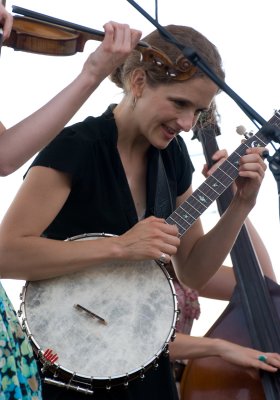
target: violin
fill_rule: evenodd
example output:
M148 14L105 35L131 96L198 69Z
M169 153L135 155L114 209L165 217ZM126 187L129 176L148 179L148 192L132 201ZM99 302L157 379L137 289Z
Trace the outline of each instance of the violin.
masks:
M85 45L88 40L102 41L105 35L104 32L53 17L17 6L13 6L11 11L21 15L15 15L11 35L2 45L13 48L14 50L46 55L63 56L69 56L83 51ZM182 80L189 79L197 71L197 67L190 63L183 55L179 56L175 62L172 62L168 56L160 50L141 40L136 48L141 54L141 60L145 62L151 62L160 70L174 80Z

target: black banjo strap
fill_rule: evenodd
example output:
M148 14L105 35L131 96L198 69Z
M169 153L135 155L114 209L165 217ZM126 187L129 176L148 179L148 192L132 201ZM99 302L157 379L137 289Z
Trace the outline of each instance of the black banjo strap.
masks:
M167 218L173 211L173 203L168 180L164 165L160 151L158 153L158 162L156 182L155 192L154 215L160 218Z

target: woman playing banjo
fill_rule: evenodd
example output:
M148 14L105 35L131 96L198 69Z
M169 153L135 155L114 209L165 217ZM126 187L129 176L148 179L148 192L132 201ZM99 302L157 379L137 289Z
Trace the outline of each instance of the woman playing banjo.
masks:
M204 234L198 218L184 236L179 237L177 224L166 224L167 212L159 216L156 212L158 200L168 200L157 195L158 172L164 171L168 183L173 211L192 194L191 182L193 167L185 144L180 133L191 131L200 113L208 109L219 90L217 86L200 71L190 66L182 72L182 58L179 50L161 38L156 30L143 40L165 53L167 59L143 58L135 48L140 38L140 32L130 29L128 25L109 22L104 26L106 38L91 57L83 76L91 79L90 93L108 76L125 92L120 104L111 105L100 117L89 117L84 121L64 129L53 142L44 149L33 162L15 199L3 220L0 235L0 267L2 277L37 281L70 279L63 296L54 301L53 314L73 301L73 293L79 282L70 276L89 276L93 270L104 270L104 277L99 276L102 287L91 309L78 302L70 306L76 321L72 326L73 332L63 333L69 319L57 320L52 329L55 333L62 332L62 342L71 342L77 330L83 351L78 351L78 357L85 366L103 349L96 347L96 353L90 354L91 347L87 345L98 329L95 341L102 340L103 332L111 330L111 319L96 310L101 303L105 303L115 296L116 300L111 309L112 319L127 321L122 336L112 336L122 348L123 358L115 361L118 367L134 354L126 350L130 338L139 337L153 323L161 304L168 301L159 290L150 297L142 311L144 319L130 331L134 318L126 309L130 299L119 299L118 274L112 279L105 271L122 263L128 269L127 281L122 281L123 291L127 289L131 299L128 263L139 265L138 291L143 298L147 284L157 284L143 274L147 262L158 260L162 263L172 262L179 280L189 286L199 290L219 268L229 252L244 221L255 204L266 166L261 156L263 148L250 148L240 160L236 194L227 211L209 233ZM70 363L70 378L65 382L62 375L55 384L55 373L46 372L47 382L43 387L44 399L82 399L85 393L92 394L97 399L170 400L178 397L167 353L162 350L155 358L151 353L152 366L147 369L135 364L135 370L124 374L116 374L117 385L110 374L99 382L94 370L85 380L83 389L76 381L76 368ZM225 79L220 57L215 46L196 30L182 26L168 26L168 30L184 45L193 47L208 63L220 78ZM37 291L31 293L32 311L40 302L38 297L43 290L40 282ZM93 329L79 331L80 325L90 323L81 314L96 322ZM94 297L94 291L84 278L80 296L89 289L89 297ZM98 233L95 240L75 240L76 237L86 239L88 233ZM41 326L42 334L47 330L50 320ZM110 361L100 359L110 369ZM68 348L69 357L76 348ZM45 304L44 309L47 314L50 304ZM156 312L149 312L152 303ZM55 351L60 358L60 349L51 349ZM145 318L151 314L151 318L144 324ZM56 371L59 376L59 358ZM97 278L91 284L97 285ZM52 301L52 293L47 300ZM44 311L39 319L44 318Z

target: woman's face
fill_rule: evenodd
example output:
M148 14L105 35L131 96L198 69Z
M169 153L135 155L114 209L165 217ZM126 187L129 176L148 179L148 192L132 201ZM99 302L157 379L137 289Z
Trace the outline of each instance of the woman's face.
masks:
M188 132L195 124L199 116L200 112L207 110L217 92L217 87L208 77L199 77L184 82L161 85L157 87L151 87L145 84L140 97L138 98L136 106L133 112L137 122L137 126L140 134L144 136L152 145L160 149L166 148L171 141L182 131Z

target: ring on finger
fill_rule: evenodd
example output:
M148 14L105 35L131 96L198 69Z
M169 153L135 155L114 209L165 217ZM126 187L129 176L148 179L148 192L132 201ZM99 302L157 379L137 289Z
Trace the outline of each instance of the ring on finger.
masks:
M168 263L167 256L165 253L162 253L159 258L158 260L162 263L164 264Z
M267 361L267 356L266 356L263 354L262 354L258 356L258 360L266 363Z

